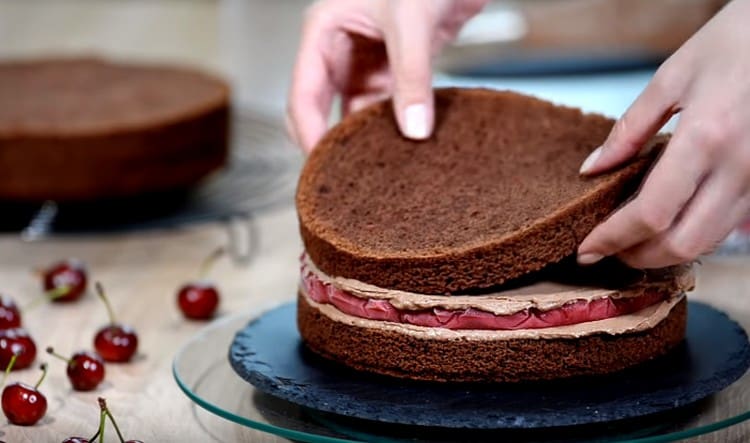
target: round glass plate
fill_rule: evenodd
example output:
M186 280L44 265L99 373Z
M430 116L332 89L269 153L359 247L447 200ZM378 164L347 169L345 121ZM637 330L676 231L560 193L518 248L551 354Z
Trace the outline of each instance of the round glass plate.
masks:
M750 371L724 391L698 403L667 412L637 419L591 425L531 430L455 430L404 425L393 425L345 417L309 409L262 393L236 375L229 362L228 351L235 334L246 326L250 319L246 314L218 320L207 327L182 347L175 357L173 370L176 381L189 398L199 406L223 418L248 427L298 441L309 442L423 442L482 441L547 442L620 442L643 443L676 441L712 432L740 423L746 435L750 435L750 385Z

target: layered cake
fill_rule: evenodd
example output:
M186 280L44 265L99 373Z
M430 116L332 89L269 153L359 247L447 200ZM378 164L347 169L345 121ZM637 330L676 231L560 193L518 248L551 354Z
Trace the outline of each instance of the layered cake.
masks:
M303 340L313 352L359 370L413 379L440 381L487 381L510 382L610 373L647 361L667 352L684 338L686 315L685 292L693 288L693 278L689 265L646 271L634 270L612 261L584 269L571 258L583 237L632 194L666 139L660 137L650 142L650 153L619 170L596 178L581 178L577 171L584 158L605 139L614 121L511 92L463 89L436 90L436 128L433 137L421 143L400 137L389 102L383 102L346 118L326 135L310 156L300 176L296 203L305 251L302 257L297 322Z
M75 201L134 196L148 193L178 190L191 186L223 165L227 157L229 110L229 88L223 80L191 69L163 66L116 63L93 58L72 58L0 62L0 162L3 172L0 182L0 200L35 201L44 200Z

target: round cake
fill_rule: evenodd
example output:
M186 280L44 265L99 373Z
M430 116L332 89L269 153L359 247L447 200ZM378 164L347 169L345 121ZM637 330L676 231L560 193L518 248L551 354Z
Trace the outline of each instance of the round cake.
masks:
M302 259L297 322L303 340L313 352L359 370L413 379L443 381L513 382L610 373L650 360L667 352L684 338L686 315L684 293L694 286L689 265L642 273L610 261L589 268L575 265L575 249L587 233L632 195L655 156L649 154L614 172L590 180L579 176L578 169L585 156L604 141L614 121L516 93L485 90L445 89L436 91L436 128L432 138L421 142L401 137L387 101L346 118L326 135L308 159L300 178L296 202L305 250ZM667 138L660 137L650 143L657 153Z
M191 186L225 163L227 156L229 113L229 87L223 80L191 69L163 66L116 63L92 58L71 58L0 62L0 163L3 167L3 176L0 180L0 199L14 201L38 201L42 200L75 201L137 196L148 193L180 190Z

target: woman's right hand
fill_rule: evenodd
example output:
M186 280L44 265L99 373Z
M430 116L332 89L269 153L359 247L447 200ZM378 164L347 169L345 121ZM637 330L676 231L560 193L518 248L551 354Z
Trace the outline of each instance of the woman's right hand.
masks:
M428 138L433 129L432 59L445 44L453 40L465 22L478 13L489 0L322 0L311 6L306 15L300 47L297 55L288 102L287 125L292 139L306 151L310 152L328 128L328 120L334 97L341 95L343 114L360 109L376 101L393 96L394 111L400 128L404 136L415 139Z

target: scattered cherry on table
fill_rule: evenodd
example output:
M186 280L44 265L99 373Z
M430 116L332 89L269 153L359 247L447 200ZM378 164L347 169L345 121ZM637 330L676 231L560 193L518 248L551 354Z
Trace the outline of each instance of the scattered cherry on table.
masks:
M43 284L45 293L54 293L57 291L63 291L54 296L52 300L56 302L69 302L77 300L85 293L87 286L87 273L85 265L80 260L74 259L68 259L57 263L42 272Z
M220 298L219 291L213 283L205 278L206 275L213 266L216 260L225 254L225 248L218 248L209 255L204 261L201 266L199 274L200 278L196 281L187 283L178 290L177 299L178 307L187 319L204 320L212 318L219 304Z
M86 351L75 352L70 359L56 353L52 347L47 347L46 352L66 362L67 362L66 373L74 390L81 391L90 391L96 389L103 380L105 376L105 369L104 362L100 356L95 353Z
M47 408L47 398L38 390L45 377L47 372L46 364L41 364L42 375L34 387L24 383L16 382L8 385L3 389L0 402L4 413L10 423L23 426L30 426L35 424L45 415ZM10 372L13 361L6 368L5 377Z
M20 328L0 329L0 367L7 367L14 356L18 357L12 369L21 369L29 367L35 360L37 351L35 342L25 329Z
M95 284L97 293L105 305L109 317L110 323L99 329L94 338L94 347L97 352L105 361L112 362L126 362L130 361L137 351L138 343L138 335L132 327L117 322L114 312L101 284L98 282Z
M11 297L4 295L0 295L0 329L17 328L21 326L21 314L15 302Z

